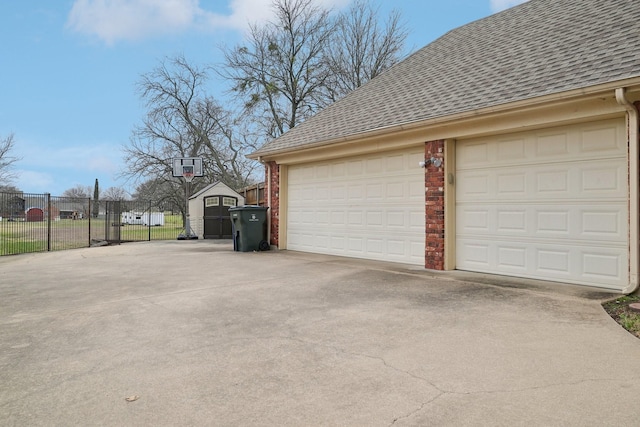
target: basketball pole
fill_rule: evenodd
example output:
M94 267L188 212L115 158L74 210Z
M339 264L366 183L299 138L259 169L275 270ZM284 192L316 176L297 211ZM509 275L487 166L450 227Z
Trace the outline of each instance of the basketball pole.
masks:
M189 199L190 193L190 183L193 178L193 174L189 173L190 174L183 174L183 177L185 180L186 189L185 194L185 239L189 240L193 237L196 235L192 235L192 231L190 225Z
M186 190L185 193L185 237L190 240L191 234L190 220L189 205L189 201L188 203L190 192L190 181L185 177Z

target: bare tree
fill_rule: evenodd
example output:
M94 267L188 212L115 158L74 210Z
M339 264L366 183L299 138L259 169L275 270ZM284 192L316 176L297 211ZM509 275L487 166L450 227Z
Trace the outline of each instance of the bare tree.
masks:
M62 197L72 198L78 200L90 199L92 192L92 186L84 186L79 184L74 187L66 190L62 193Z
M22 194L23 192L17 187L13 185L0 185L0 193L18 193Z
M62 197L68 198L70 202L74 205L74 210L75 210L85 216L89 214L88 210L89 206L89 200L93 191L92 186L84 186L79 184L74 187L66 190L62 193Z
M386 70L401 60L404 45L408 32L405 25L402 21L400 11L394 10L389 14L383 27L379 25L379 7L374 6L371 2L364 0L356 0L346 12L339 15L332 42L328 46L328 51L326 56L331 73L326 85L330 98L334 101L341 98Z
M10 154L15 148L15 143L14 134L10 134L4 138L0 138L0 185L9 185L16 177L13 167L14 163L21 159Z
M408 32L402 22L400 13L396 10L390 14L384 24L379 23L379 9L366 0L358 0L344 13L333 17L330 10L321 8L312 0L274 0L275 20L262 25L251 25L246 44L229 49L222 48L225 62L220 74L231 82L232 90L243 102L246 111L255 116L263 137L276 138L328 105L375 77L399 61Z
M256 148L251 142L249 133L243 133L237 121L211 97L205 93L205 84L208 78L208 70L189 64L183 56L165 60L155 69L141 77L138 87L141 98L146 102L147 112L142 124L136 127L132 133L130 145L124 147L126 168L122 175L138 182L156 179L171 183L171 187L179 189L183 182L171 176L172 157L203 157L205 180L195 180L192 189L197 192L198 187L213 181L222 181L233 188L246 185L256 165L245 157L246 150Z
M323 88L330 72L326 64L324 56L334 29L334 24L330 17L330 11L314 5L313 0L274 0L275 21L260 26L251 24L247 44L230 49L222 48L226 62L220 74L232 83L232 90L243 99L246 111L254 114L258 119L263 135L272 138L277 137L326 106L329 100L325 98Z
M151 179L138 185L132 197L135 200L145 200L150 202L159 206L164 210L170 210L173 212L182 212L184 207L184 193L181 187L174 182L169 181L162 179Z
M120 187L113 187L113 186L106 189L102 194L102 200L113 201L126 200L130 197L127 191Z

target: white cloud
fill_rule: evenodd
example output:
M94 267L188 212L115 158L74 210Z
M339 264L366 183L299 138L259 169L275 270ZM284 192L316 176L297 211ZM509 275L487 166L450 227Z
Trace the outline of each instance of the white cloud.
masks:
M200 0L75 0L67 20L67 27L79 33L96 36L110 46L120 40L138 40L164 34L178 33L192 29L207 31L218 29L245 30L249 23L257 23L267 21L272 15L271 0L230 0L225 10L230 13L217 13L200 7ZM350 0L319 0L318 5L329 7L342 7Z
M100 182L109 182L110 186L117 184L111 182L119 167L121 153L113 149L114 144L100 143L96 143L58 148L53 143L45 146L34 144L28 144L19 154L23 159L16 164L16 186L23 191L37 193L49 192L54 195L61 195L63 191L80 183L84 185L92 185L96 177L100 177Z
M121 39L136 40L152 35L168 32L178 32L190 27L199 11L197 0L76 0L73 5L67 21L67 26L75 31L86 34L95 35L106 43L112 44Z
M17 169L16 174L17 178L15 183L18 188L24 191L38 193L42 193L50 191L55 182L52 174L44 172L32 171L34 170Z
M521 4L529 0L490 0L491 10L494 12L498 12L507 9L516 5Z
M231 0L229 6L231 11L231 15L222 15L212 14L209 16L211 25L235 29L245 30L249 23L254 23L266 21L272 15L271 2L266 0Z
M58 143L53 143L44 145L27 141L18 154L22 159L17 163L17 167L25 167L26 164L30 168L40 167L108 172L114 172L117 168L117 162L120 161L120 153L113 150L113 144L94 141L90 144L82 145L69 145L58 149Z

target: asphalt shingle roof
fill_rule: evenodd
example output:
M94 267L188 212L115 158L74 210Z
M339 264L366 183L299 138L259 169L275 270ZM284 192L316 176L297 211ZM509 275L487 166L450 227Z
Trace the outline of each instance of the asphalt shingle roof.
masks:
M452 30L353 92L278 138L265 144L254 156L289 150L387 127L415 122L605 83L640 76L640 0L532 0L523 4Z

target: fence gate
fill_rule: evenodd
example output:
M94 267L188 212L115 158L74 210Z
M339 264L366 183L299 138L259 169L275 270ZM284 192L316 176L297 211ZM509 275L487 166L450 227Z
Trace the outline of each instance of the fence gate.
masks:
M111 243L115 242L120 243L121 241L122 213L122 203L119 201L107 201L105 205L105 240Z

